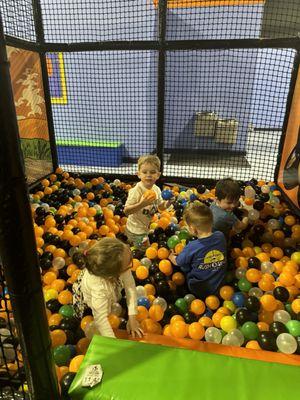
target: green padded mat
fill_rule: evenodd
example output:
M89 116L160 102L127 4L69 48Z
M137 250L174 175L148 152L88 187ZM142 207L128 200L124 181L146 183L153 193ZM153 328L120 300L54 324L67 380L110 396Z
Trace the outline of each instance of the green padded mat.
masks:
M300 367L232 357L195 351L123 340L94 336L83 362L69 390L72 399L89 400L209 400L268 400L297 399L300 393ZM101 363L104 372L102 382L91 389L81 387L82 378L86 366Z

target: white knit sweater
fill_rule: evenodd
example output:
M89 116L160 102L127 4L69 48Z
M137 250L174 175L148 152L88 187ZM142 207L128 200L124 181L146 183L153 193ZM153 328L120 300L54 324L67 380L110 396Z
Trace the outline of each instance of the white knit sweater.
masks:
M119 301L121 297L121 292L122 288L125 288L128 311L128 315L137 315L137 297L135 283L130 269L120 275L119 282L114 282L94 275L85 270L82 280L81 288L85 302L92 310L94 321L99 331L102 336L115 337L115 335L108 320L108 317L111 312L112 304Z

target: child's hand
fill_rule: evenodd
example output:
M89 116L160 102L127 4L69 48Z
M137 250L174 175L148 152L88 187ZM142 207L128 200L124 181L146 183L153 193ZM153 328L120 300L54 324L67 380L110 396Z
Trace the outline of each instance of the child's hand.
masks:
M150 205L154 203L153 202L156 200L152 198L148 198L142 197L139 204L142 208Z
M133 338L138 337L142 337L144 333L140 326L139 322L137 320L135 315L130 315L128 318L127 326L127 330L128 334L131 334Z

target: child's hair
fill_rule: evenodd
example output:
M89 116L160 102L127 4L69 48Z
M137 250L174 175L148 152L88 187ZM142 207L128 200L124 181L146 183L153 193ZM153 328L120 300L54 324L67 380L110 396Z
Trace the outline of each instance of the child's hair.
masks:
M194 202L189 204L184 211L183 218L186 224L190 226L193 226L200 231L207 231L211 229L213 224L213 216L211 211L209 207L199 201Z
M123 265L124 255L124 250L126 249L126 245L118 239L114 238L103 238L90 248L83 253L85 264L85 266L90 273L97 276L105 278L117 278L121 274Z
M241 193L241 190L239 185L237 182L230 178L226 178L217 182L215 190L216 197L218 200L227 199L230 201L238 201L240 197Z
M139 156L138 163L138 169L139 171L143 164L148 163L154 166L159 171L160 171L161 163L159 158L155 155L145 155L140 157Z

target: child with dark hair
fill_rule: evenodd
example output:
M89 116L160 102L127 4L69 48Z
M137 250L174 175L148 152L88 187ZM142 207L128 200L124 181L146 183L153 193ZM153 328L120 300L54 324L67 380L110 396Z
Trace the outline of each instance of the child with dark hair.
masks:
M216 199L214 203L210 207L213 214L213 231L222 231L228 240L230 232L232 229L236 232L241 231L247 227L249 218L245 217L240 221L233 212L235 208L239 206L239 199L241 195L241 190L239 184L231 178L227 178L221 180L217 182L215 190Z

